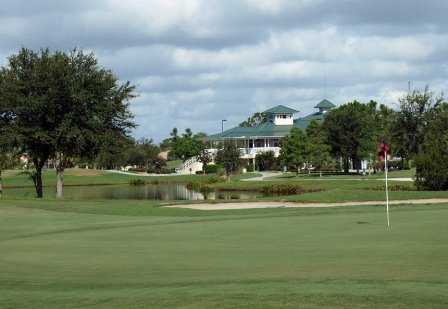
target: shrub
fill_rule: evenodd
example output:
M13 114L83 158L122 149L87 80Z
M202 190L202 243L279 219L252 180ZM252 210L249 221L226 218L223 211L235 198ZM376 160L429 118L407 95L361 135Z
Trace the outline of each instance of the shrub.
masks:
M256 164L259 170L261 171L270 170L274 170L278 168L278 165L277 160L273 151L265 151L267 152L262 152L257 154L255 158Z
M135 186L145 185L146 184L145 180L141 179L131 179L129 183L130 185Z
M186 184L186 188L189 190L191 190L203 193L208 193L214 190L211 188L206 184L198 182L190 182Z
M199 188L199 192L203 194L205 197L210 193L214 191L215 190L209 187L210 186L203 185Z
M225 180L221 177L215 176L211 176L213 177L209 177L206 182L206 183L211 184L218 183L223 181Z
M225 141L224 147L217 152L215 161L223 166L226 174L228 177L232 173L237 172L241 164L240 155L240 151L234 143Z
M226 176L226 173L224 168L220 169L219 168L216 174L217 176L221 178L222 177Z
M305 189L299 186L291 184L272 184L270 185L262 186L261 191L263 194L276 195L290 195L307 193L312 192L317 192L322 190L320 189Z
M448 189L448 106L447 102L434 109L428 117L428 124L424 133L424 140L421 146L421 149L415 161L416 169L416 186L422 190L444 190Z
M148 162L148 166L147 171L149 173L162 174L169 173L170 169L168 168L167 167L166 161L160 158L157 157L152 159Z
M249 172L254 172L254 169L253 164L251 164L249 163L246 168L246 171Z
M134 168L129 168L128 171L131 172L135 172L142 173L146 172L146 169L145 168L141 168L138 167Z
M210 164L205 167L205 173L208 174L213 174L218 173L219 169L223 169L223 166L219 164Z

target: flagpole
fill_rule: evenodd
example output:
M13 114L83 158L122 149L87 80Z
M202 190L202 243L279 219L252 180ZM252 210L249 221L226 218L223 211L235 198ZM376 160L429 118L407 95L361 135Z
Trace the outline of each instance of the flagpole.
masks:
M389 208L389 204L388 185L388 176L387 157L387 151L384 151L385 163L385 181L386 199L386 204L387 222L387 228L390 229L390 225Z

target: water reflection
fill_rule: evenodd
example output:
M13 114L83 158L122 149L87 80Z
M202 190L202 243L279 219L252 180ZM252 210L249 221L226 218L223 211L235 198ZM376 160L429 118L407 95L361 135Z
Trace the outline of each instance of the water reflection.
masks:
M69 199L94 200L95 199L122 199L153 200L219 200L246 199L253 199L261 195L255 192L203 192L203 193L188 189L183 184L169 184L151 185L150 184L141 186L121 185L89 186L66 186L64 189L64 198ZM34 193L32 188L25 188L21 189L5 190L5 195L9 194L16 196L32 196ZM54 188L45 188L45 194L50 195L55 194Z

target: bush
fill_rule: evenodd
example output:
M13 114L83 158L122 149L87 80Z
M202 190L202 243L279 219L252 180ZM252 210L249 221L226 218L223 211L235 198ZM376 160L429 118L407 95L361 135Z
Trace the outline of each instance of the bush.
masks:
M241 164L240 155L240 151L234 143L226 141L224 144L224 147L217 152L215 160L218 164L222 164L223 167L227 176L230 176L230 174L236 172L239 168Z
M186 184L186 188L189 190L191 190L203 193L208 193L214 190L211 188L206 184L198 182L190 182Z
M205 166L205 173L208 174L216 174L221 169L223 169L223 166L219 164L210 164Z
M434 109L428 117L428 124L424 133L424 140L421 146L421 150L415 161L416 169L416 185L418 189L425 190L448 190L448 104L445 103Z
M262 187L261 191L263 194L276 195L290 195L307 193L312 192L317 192L322 190L320 189L305 189L297 185L289 184L270 184L272 185L267 185L263 187Z
M156 158L151 159L148 163L147 173L161 174L170 173L169 171L172 170L167 167L166 161L160 158L156 157Z
M145 168L141 168L138 167L134 168L130 168L129 167L128 172L133 172L142 173L146 172L146 169Z
M255 158L256 164L256 165L260 171L270 170L274 170L278 169L278 161L275 157L275 155L273 151L265 151L267 152L262 152L257 154Z
M217 176L211 176L213 177L209 177L206 182L206 183L211 184L218 183L223 181L225 180L221 177Z
M130 185L135 186L145 185L147 183L142 179L131 179L129 183Z
M254 164L248 164L246 168L246 171L249 172L254 172L255 171L253 165Z
M418 156L415 162L416 164L416 185L419 190L448 190L448 165L447 163L448 153L443 156L440 154L447 151L439 149L440 150L433 150L433 151L418 155Z
M216 174L216 176L221 177L227 176L226 175L226 173L224 168L220 169L219 168Z

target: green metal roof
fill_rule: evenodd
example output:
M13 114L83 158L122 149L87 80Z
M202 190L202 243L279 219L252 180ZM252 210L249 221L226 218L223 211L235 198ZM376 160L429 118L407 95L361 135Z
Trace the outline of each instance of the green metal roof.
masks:
M298 111L282 105L278 105L263 112L265 114L293 114L298 112Z
M235 127L231 129L227 130L222 133L209 136L209 139L216 140L238 138L244 139L245 138L268 137L282 137L288 135L293 125L276 125L271 122L266 122L254 127Z
M336 106L333 103L326 99L323 100L316 105L315 108L328 109L334 108Z
M293 128L298 128L305 130L313 120L320 122L324 120L326 113L322 112L317 112L301 118L295 119L292 125L276 125L272 122L268 122L262 123L254 127L235 127L218 134L208 136L207 140L239 139L255 138L274 137L283 137L289 134L290 130ZM265 112L266 113L293 113L297 111L280 105ZM331 104L332 108L334 106L331 102L324 100ZM289 109L289 112L284 111ZM319 106L323 101L318 104Z
M295 119L293 125L276 125L271 122L263 123L255 127L235 127L218 134L208 136L208 140L238 139L256 138L275 137L283 137L289 134L290 130L293 128L299 128L305 130L308 126L313 120L321 121L325 118L323 113L316 113L303 118Z
M325 114L321 112L317 112L312 114L305 116L307 117L299 118L294 120L294 127L301 128L299 129L305 130L313 120L315 120L319 122L323 121L325 117Z

